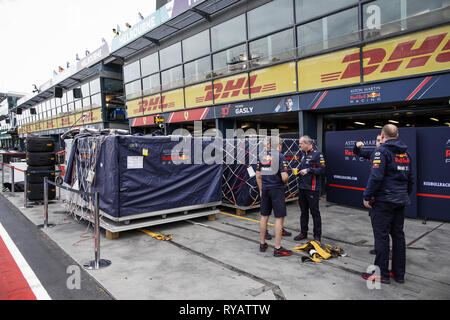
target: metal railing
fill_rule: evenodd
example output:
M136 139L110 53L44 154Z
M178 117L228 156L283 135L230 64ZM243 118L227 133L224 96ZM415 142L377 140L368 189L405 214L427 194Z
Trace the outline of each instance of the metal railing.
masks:
M2 162L1 164L0 162L2 174L1 175L2 191L5 191L4 185L5 183L5 168L10 168L10 172L11 176L10 178L11 180L11 184L10 191L12 194L10 195L14 196L15 190L15 174L14 174L16 170L20 172L26 173L25 172L25 171L14 167L8 164L6 164Z
M44 219L43 224L36 226L42 229L52 228L56 226L55 224L49 223L49 196L48 192L50 184L58 188L58 201L61 197L60 190L63 189L69 192L76 193L93 200L94 206L94 230L95 250L94 259L83 265L84 268L88 270L97 270L111 265L111 260L100 259L100 224L99 193L89 193L67 187L48 180L48 177L44 177L43 182L43 197ZM22 170L4 163L0 163L2 174L1 180L3 189L4 183L4 173L6 167L11 169L11 192L14 196L15 188L15 178L14 173L16 170L24 173L24 189L23 193L24 197L24 204L23 208L30 208L27 195L28 187L28 174L48 174L62 172L64 171L62 170L36 171Z
M94 249L95 247L94 259L83 265L86 270L96 270L110 266L112 261L104 259L100 259L100 211L99 206L100 200L98 192L92 193L85 192L67 187L48 180L48 178L44 177L44 220L44 224L37 226L40 228L50 228L55 225L53 225L48 222L49 213L48 208L48 189L49 185L53 185L57 188L67 190L65 191L76 193L82 196L87 197L93 200L94 208Z

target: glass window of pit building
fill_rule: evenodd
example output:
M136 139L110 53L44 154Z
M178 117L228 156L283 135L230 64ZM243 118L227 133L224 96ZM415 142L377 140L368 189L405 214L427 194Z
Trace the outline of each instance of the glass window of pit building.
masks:
M90 92L89 83L86 83L81 86L82 97L84 98L90 96Z
M165 90L181 86L183 85L183 74L182 67L178 66L171 69L165 71L161 73L161 84L162 90Z
M293 29L289 29L284 31L270 35L261 39L256 40L249 43L250 54L252 66L257 66L276 62L284 59L295 58L296 54L294 49L295 45L293 39Z
M210 53L210 44L209 29L201 32L182 41L183 55L183 61L187 62L192 60L206 55Z
M246 41L246 32L245 15L241 15L236 17L211 28L211 36L212 50L217 51L234 45L242 42Z
M185 79L185 83L188 84L204 80L209 77L209 73L211 69L211 64L210 55L200 59L195 60L184 65Z
M139 97L141 94L142 88L141 81L140 79L126 84L125 85L125 90L127 98L128 99Z
M101 95L99 92L98 94L92 95L91 98L92 108L99 107L103 106L102 105L102 102Z
M142 79L142 85L143 95L148 95L157 92L159 92L161 87L160 82L160 77L159 73L156 73L152 75Z
M292 1L280 0L274 0L248 12L247 16L248 18L248 30L249 40L287 27L293 25L294 19L292 4Z
M422 28L428 25L434 24L438 21L444 21L450 19L450 0L429 0L425 1L421 0L378 0L364 4L362 9L364 28L364 39L371 39L392 33L417 28Z
M158 51L154 53L145 57L141 59L141 67L142 77L146 77L144 76L150 75L159 71Z
M89 96L85 98L83 98L83 109L90 109L91 105L91 97Z
M359 41L358 12L358 8L354 7L326 17L301 25L297 29L298 55L302 56L329 49L353 43ZM333 3L338 1L330 1Z
M247 69L247 57L246 46L247 45L244 44L222 51L213 55L213 66L215 75L222 75L227 73L240 71Z
M182 62L181 53L181 42L178 42L174 44L161 50L160 51L160 62L161 70L164 70L172 67L181 63Z
M124 83L128 83L129 82L137 79L141 77L140 67L140 63L139 60L127 65L123 66L123 71ZM92 87L92 82L91 85L91 94L95 93Z

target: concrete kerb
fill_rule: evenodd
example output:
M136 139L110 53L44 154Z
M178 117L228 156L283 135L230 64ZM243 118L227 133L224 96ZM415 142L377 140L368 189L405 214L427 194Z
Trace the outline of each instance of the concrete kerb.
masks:
M255 222L219 214L215 222L200 218L193 220L194 224L185 221L152 227L152 232L167 233L174 235L173 243L155 240L143 233L136 231L127 231L118 240L108 240L102 235L102 252L115 263L107 269L87 271L117 299L251 299L277 299L274 289L278 287L286 299L448 299L450 295L448 264L450 260L445 242L449 234L448 225L429 220L425 226L420 220L405 219L405 230L407 243L431 230L436 229L412 245L418 249L407 249L407 281L404 286L394 283L382 286L381 290L368 290L365 282L355 273L366 271L367 266L373 263L373 256L369 254L373 239L369 218L364 210L345 208L335 205L328 207L326 202L321 200L321 206L324 234L323 242L342 246L349 256L331 260L323 264L301 263L299 255L283 258L274 258L270 249L265 253L260 253L257 248L259 226ZM63 209L62 200L49 202L49 221L56 224L55 228L42 230L81 266L92 258L94 250L91 230L86 222L77 223L72 217L62 213ZM283 238L283 245L290 249L300 244L293 240L299 225L299 210L297 205L288 203L288 214L284 226L293 233L292 237ZM21 197L13 197L4 192L5 197L36 225L43 222L43 207L35 205L31 208L23 208ZM259 220L259 211L255 210L247 213L247 217ZM342 241L328 241L326 237ZM217 228L220 232L206 227Z

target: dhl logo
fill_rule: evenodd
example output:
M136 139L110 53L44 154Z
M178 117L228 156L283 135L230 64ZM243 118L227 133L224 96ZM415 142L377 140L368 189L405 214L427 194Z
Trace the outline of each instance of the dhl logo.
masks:
M422 42L418 44L419 40L414 40L402 42L397 45L387 60L385 61L387 54L386 50L381 47L363 51L362 60L368 60L367 63L363 68L363 75L366 76L376 72L381 74L399 70L401 67L405 69L411 69L424 66L431 61L433 54L444 40L448 33L441 33L439 34L426 37ZM328 82L356 77L360 77L360 52L345 55L341 64L348 64L345 70L340 72L327 73L321 75L321 83ZM446 63L450 62L450 39L439 52L434 59L436 63Z
M165 101L167 96L163 95L162 96L146 98L142 99L143 100L139 102L139 108L134 112L137 113L148 112L159 111L162 109L169 109L175 107L175 102L171 102L167 103Z
M236 97L242 95L247 95L250 93L254 94L263 92L274 91L277 89L276 83L273 83L260 86L254 86L258 76L254 75L249 77L245 76L232 80L228 80L225 84L218 82L213 85L205 86L204 91L206 91L206 96L196 98L196 103L211 102L214 100L225 99L232 97Z
M65 126L63 125L69 125L70 122L69 118L61 118L61 125Z

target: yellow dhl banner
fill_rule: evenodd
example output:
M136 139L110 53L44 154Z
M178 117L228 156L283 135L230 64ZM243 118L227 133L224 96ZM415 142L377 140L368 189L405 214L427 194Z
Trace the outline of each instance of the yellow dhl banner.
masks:
M80 126L83 125L83 115L84 113L88 114L89 111L81 111L83 112L78 112L72 115L73 124L76 126Z
M349 57L354 58L356 57L359 61L360 52L359 48L352 48L332 53L310 58L298 61L298 71L299 91L303 91L327 87L352 84L359 83L360 81L359 77L342 77L343 72L339 69L345 69L344 61Z
M79 118L75 115L77 114L70 114L69 117L69 126L75 125L75 123ZM81 120L77 122L76 125L78 125L79 124Z
M55 122L52 118L51 120L47 120L47 129L50 130L55 129L55 123L53 122Z
M70 123L70 119L69 115L65 115L58 119L60 119L60 127L63 128L67 127L71 125Z
M249 99L249 78L247 73L243 73L236 75L216 80L214 80L214 89L212 93L211 89L212 89L210 85L205 87L206 93L204 96L204 101L208 103L212 103L212 99L214 94L214 104L226 103L235 101L240 100Z
M88 114L87 115L84 120L82 124L89 124L93 123L102 122L102 108L97 108L88 111L82 112L84 113Z
M60 128L60 118L55 118L51 121L53 121L54 129Z
M293 62L254 71L250 73L250 92L251 98L255 98L293 92L297 91L296 80L296 64Z
M170 91L161 94L161 98L162 112L171 112L177 110L184 109L184 96L183 89L179 89Z
M98 109L94 109L91 111L92 117L92 122L90 123L95 123L102 122L102 108L96 108Z
M161 113L162 107L162 101L161 96L160 94L157 94L149 96L143 98L140 107L144 115L149 115L154 114Z
M210 104L212 104L212 101L205 101L205 97L207 92L209 91L210 93L212 86L212 82L210 81L191 86L185 88L186 109L204 106ZM210 89L206 89L207 86Z
M450 69L450 26L443 27L399 37L371 44L363 47L363 81L366 82L400 77L446 70ZM358 48L355 48L298 61L299 81L299 91L359 83L360 81L360 53Z
M39 131L46 130L46 125L44 128L44 122L38 122L36 125L36 130Z
M450 26L447 26L404 36L373 44L363 47L363 75L364 81L371 81L389 78L393 78L417 74L427 73L450 69Z
M127 112L128 118L132 118L143 115L143 111L141 107L142 105L142 99L138 99L134 100L128 101L126 103L127 108Z

